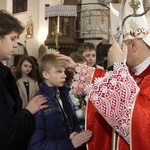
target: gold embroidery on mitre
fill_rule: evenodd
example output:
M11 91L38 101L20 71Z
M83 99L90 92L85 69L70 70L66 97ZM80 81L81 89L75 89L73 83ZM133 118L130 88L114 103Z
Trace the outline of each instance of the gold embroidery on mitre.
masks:
M136 32L134 32L130 31L130 35L133 37L140 38L142 38L148 35L148 30L146 30L143 28L138 28Z

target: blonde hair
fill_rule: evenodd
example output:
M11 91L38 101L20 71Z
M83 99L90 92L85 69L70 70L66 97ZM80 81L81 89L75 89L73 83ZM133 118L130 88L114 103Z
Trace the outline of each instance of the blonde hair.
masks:
M39 61L39 72L42 79L43 81L44 79L42 75L42 72L45 71L47 71L53 67L60 68L67 68L68 67L68 63L64 60L60 60L55 57L54 54L45 54Z

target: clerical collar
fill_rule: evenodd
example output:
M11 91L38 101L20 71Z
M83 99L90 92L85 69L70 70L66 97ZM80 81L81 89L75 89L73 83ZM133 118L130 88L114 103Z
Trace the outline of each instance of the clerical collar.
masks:
M147 59L137 66L132 69L132 71L136 74L134 75L138 75L142 73L150 64L150 57L147 58Z

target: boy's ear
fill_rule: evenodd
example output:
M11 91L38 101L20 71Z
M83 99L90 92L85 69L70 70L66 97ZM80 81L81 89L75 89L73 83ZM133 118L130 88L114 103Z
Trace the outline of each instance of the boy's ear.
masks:
M47 71L43 71L42 74L42 76L46 79L48 79L48 72Z

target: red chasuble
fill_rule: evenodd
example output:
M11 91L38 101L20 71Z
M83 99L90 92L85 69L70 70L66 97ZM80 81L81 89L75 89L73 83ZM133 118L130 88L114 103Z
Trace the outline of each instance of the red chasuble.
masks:
M138 76L134 76L133 74L133 77L137 83L140 89L140 91L136 100L134 109L133 113L132 122L132 150L149 150L150 148L150 64L149 67L139 75Z
M86 127L87 129L92 131L93 135L91 139L87 144L87 146L88 150L108 150L110 149L111 141L112 129L111 127L100 114L94 106L90 100L89 99L87 106L86 124ZM94 75L93 74L92 84L96 77L103 77L106 72L105 70L97 69L96 68Z
M86 122L86 128L93 132L93 136L87 144L88 150L110 150L112 145L112 127L118 132L117 150L150 150L150 66L142 73L140 75L131 77L127 67L125 64L114 64L114 70L106 73L104 70L94 68L86 66L80 66L76 68L76 73L74 77L74 82L72 88L75 94L81 94L85 92L88 93L89 99L87 107Z
M150 65L144 72L137 76L132 75L132 72L131 74L137 83L140 89L140 91L137 96L133 110L133 112L131 115L131 120L130 131L131 129L130 138L130 144L127 143L122 136L118 136L117 146L118 150L149 150L150 148ZM110 150L111 148L111 142L112 130L111 126L107 123L99 113L92 103L91 101L88 102L87 111L87 119L86 123L87 129L91 130L93 132L93 136L91 140L87 143L88 150ZM100 77L103 76L105 72L104 71L96 70L93 77L93 81L96 77Z

